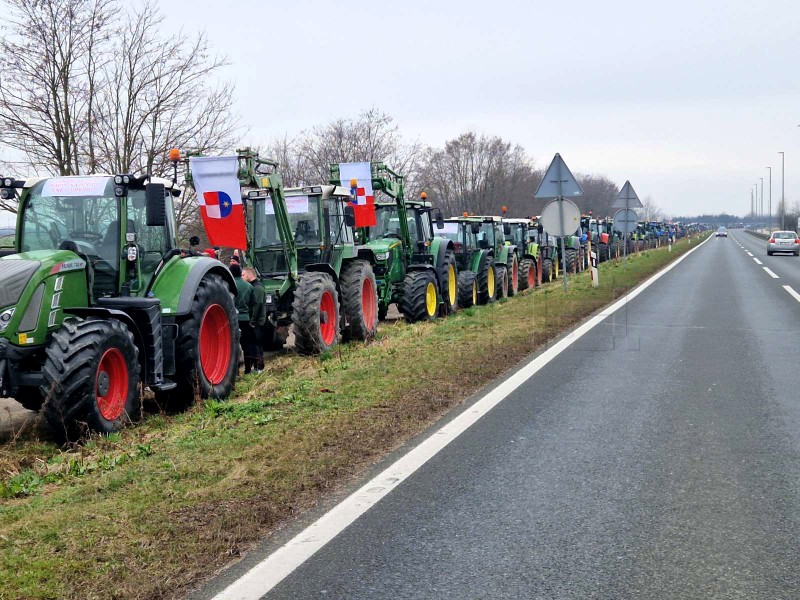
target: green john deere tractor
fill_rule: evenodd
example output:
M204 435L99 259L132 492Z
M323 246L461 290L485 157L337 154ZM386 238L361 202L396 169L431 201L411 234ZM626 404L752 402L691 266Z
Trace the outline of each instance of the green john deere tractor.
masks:
M498 287L498 298L511 297L517 294L519 290L519 263L520 249L514 244L506 243L506 236L511 234L511 224L503 224L503 217L493 216L478 216L473 218L481 221L481 231L478 235L479 244L485 238L488 242L493 251L495 262Z
M254 266L267 293L268 334L264 349L280 349L286 342L290 326L295 336L295 349L302 354L313 354L329 350L341 340L369 340L374 337L378 321L377 310L376 279L373 271L374 257L371 252L357 247L354 240L354 217L349 190L333 185L320 185L284 189L277 162L261 158L251 149L237 150L239 162L238 175L247 214L248 244L245 254L247 263ZM191 182L191 173L187 171L187 181Z
M518 288L520 292L528 289L533 289L538 283L538 272L540 261L538 237L538 232L530 219L510 218L504 218L502 223L510 225L510 232L505 235L506 244L517 248L517 256L519 268L518 279Z
M177 247L172 198L181 194L175 182L125 174L112 176L84 176L21 180L1 179L0 194L8 200L20 195L14 254L0 258L0 395L13 397L27 408L42 411L46 424L57 441L75 441L91 430L109 434L141 415L140 386L150 388L163 408L180 409L192 404L197 397L223 398L231 392L237 371L239 334L234 300L235 286L229 270L218 261Z
M476 304L485 305L495 301L498 293L497 281L497 268L495 262L494 249L487 236L487 227L483 227L482 219L473 217L459 217L446 220L439 234L453 245L458 268L458 302L461 307L467 308ZM489 220L488 231L493 232L495 227Z
M443 226L441 212L431 207L423 195L422 201L407 201L404 196L403 178L381 162L371 162L372 188L393 200L375 202L376 226L359 230L361 246L358 251L374 257L378 291L378 314L381 319L385 318L391 304L396 304L407 322L429 320L457 312L458 307L457 286L458 274L453 244L445 239L434 236L433 223L438 227ZM330 164L330 182L339 185L348 182L341 182L339 164Z

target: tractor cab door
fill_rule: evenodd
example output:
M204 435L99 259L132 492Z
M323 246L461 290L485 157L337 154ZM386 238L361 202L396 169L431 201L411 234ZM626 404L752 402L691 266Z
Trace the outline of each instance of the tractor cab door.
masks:
M127 280L133 293L147 289L158 265L166 253L176 246L171 234L174 229L174 212L172 208L172 195L167 191L165 197L165 213L168 221L163 225L153 226L147 225L145 191L142 189L128 190L125 205L126 218L122 221L125 226L121 236L121 253ZM128 260L130 247L136 248L134 261Z

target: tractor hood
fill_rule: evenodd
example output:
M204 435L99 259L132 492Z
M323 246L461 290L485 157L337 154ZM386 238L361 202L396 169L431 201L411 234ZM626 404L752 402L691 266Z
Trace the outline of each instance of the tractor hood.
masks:
M41 266L40 261L22 258L23 255L12 255L0 259L0 308L15 305L19 300L21 295L31 278Z
M376 255L388 253L395 247L400 245L400 240L393 238L382 238L380 239L370 240L363 246L372 250Z

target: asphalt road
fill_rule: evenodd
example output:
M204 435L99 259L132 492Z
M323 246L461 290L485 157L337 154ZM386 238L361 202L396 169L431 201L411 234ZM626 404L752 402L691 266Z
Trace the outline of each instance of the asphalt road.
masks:
M737 231L731 239L713 239L547 365L275 587L266 599L334 598L338 599L589 598L799 598L800 590L800 404L797 400L800 302L783 288L795 268L800 291L800 259L775 260L776 270L786 268L787 280L771 278L738 244L748 245L747 235Z

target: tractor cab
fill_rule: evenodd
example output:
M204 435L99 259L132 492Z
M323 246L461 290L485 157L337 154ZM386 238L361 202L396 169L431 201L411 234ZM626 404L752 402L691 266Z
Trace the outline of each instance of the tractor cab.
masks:
M62 250L72 251L85 262L90 300L105 297L141 295L148 289L159 264L169 250L175 247L172 196L181 193L171 182L164 180L146 182L146 178L126 175L110 176L61 177L33 180L24 186L25 193L19 208L19 223L16 250L21 253Z
M325 185L297 188L286 188L284 192L289 229L296 250L298 271L303 272L310 266L335 262L343 245L352 245L354 241L353 223L347 218L347 205L350 198L348 190L338 186ZM267 279L285 279L290 268L271 196L264 190L249 191L249 228L252 238L252 253L254 265L261 276Z

